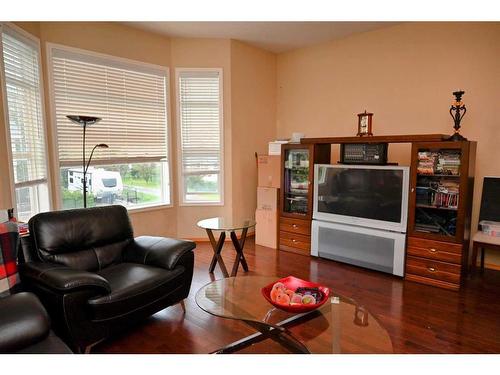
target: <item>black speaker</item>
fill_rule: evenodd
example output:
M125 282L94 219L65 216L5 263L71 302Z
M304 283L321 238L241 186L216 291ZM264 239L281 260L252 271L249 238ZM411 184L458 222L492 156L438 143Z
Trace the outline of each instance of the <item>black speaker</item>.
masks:
M483 183L479 221L483 220L494 221L500 221L500 177L484 177Z

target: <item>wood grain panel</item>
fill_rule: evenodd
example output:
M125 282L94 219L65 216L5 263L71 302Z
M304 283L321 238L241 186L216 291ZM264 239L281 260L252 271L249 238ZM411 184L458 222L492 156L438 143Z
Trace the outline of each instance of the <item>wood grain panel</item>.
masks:
M424 142L438 142L443 141L450 136L441 134L418 134L414 135L394 135L362 137L334 137L312 138L301 138L301 144L329 144L352 143L379 143L383 142L392 143L401 143Z
M451 283L440 280L432 279L417 275L407 274L406 277L407 280L427 285L429 285L437 287L456 291L459 290L460 286L459 284Z
M280 244L287 246L301 249L306 251L310 251L311 247L311 237L299 234L291 233L283 231L280 231Z
M310 250L302 249L303 248L294 247L286 245L286 241L285 243L280 243L280 250L284 251L284 252L297 254L309 257L311 254L310 255Z
M430 278L458 284L460 281L460 275L461 267L454 264L436 261L427 259L408 256L406 264L406 272L410 274L418 275Z
M422 248L418 247L408 246L407 249L407 254L413 256L426 258L440 261L452 263L460 265L462 258L460 254L453 253L447 252L433 248Z
M458 254L461 254L462 252L463 245L461 244L437 241L409 236L408 239L408 246L422 248L428 250L435 250Z
M311 235L311 221L307 220L301 220L292 218L284 217L280 217L280 230L282 231L301 234L309 236Z

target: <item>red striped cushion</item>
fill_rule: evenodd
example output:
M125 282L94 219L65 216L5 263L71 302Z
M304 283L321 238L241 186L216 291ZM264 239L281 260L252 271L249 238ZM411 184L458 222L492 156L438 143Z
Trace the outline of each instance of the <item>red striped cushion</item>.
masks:
M0 223L0 296L11 295L19 286L20 281L17 269L17 255L19 236L17 223L13 220L4 223Z

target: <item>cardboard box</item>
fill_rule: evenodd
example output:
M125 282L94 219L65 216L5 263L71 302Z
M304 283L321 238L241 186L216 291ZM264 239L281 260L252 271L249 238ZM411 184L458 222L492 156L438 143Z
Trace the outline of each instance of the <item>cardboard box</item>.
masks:
M258 155L257 161L258 165L258 187L268 187L281 188L281 156L271 155Z
M279 189L275 188L261 187L257 187L257 210L269 210L274 211L278 210L279 206Z
M268 143L268 155L281 155L281 145L289 143L288 141L274 141Z
M268 247L275 249L277 249L278 243L278 219L279 215L277 210L263 210L257 209L255 216L256 220L255 239L255 244Z

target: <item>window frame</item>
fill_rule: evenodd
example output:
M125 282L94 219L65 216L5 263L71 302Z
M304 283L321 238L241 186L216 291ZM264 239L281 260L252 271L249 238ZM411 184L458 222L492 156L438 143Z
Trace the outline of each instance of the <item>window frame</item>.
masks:
M177 166L179 206L224 206L225 194L224 195L225 181L225 165L224 161L225 153L224 110L224 91L223 68L181 68L175 68L175 82L176 114L177 150ZM186 192L185 188L182 158L182 138L180 100L180 74L183 72L217 72L219 75L219 113L220 135L220 165L219 178L220 200L216 202L204 201L185 201ZM210 174L210 172L206 172L201 174Z
M47 205L50 211L54 208L53 201L54 194L52 183L52 170L50 160L50 149L48 144L49 132L45 103L45 92L44 75L42 63L41 43L39 38L31 34L20 27L10 22L0 22L0 76L2 95L2 102L4 113L4 119L6 127L6 144L8 163L8 168L11 197L11 203L14 208L17 216L17 209L16 188L27 187L35 187L43 183L47 184L48 200ZM10 123L5 74L4 73L3 50L3 40L1 36L4 30L6 30L22 41L34 47L38 54L39 88L41 111L42 128L44 132L45 143L44 147L45 155L45 159L46 175L45 179L38 179L16 184L14 180L14 163L12 151L12 147Z
M140 205L133 207L126 207L128 211L135 212L141 212L174 207L173 196L172 163L172 130L170 78L170 67L111 55L55 43L46 42L46 51L48 82L49 103L51 120L50 123L51 128L52 152L54 163L57 169L57 188L54 193L57 210L63 209L63 204L61 190L61 183L58 139L56 117L56 112L53 71L53 51L56 50L84 55L89 58L109 62L114 67L122 68L135 66L141 69L150 69L164 72L166 78L165 87L166 99L165 103L167 128L166 133L167 161L169 185L168 194L162 192L168 199L168 203L163 202L150 204ZM123 164L135 164L133 162Z

